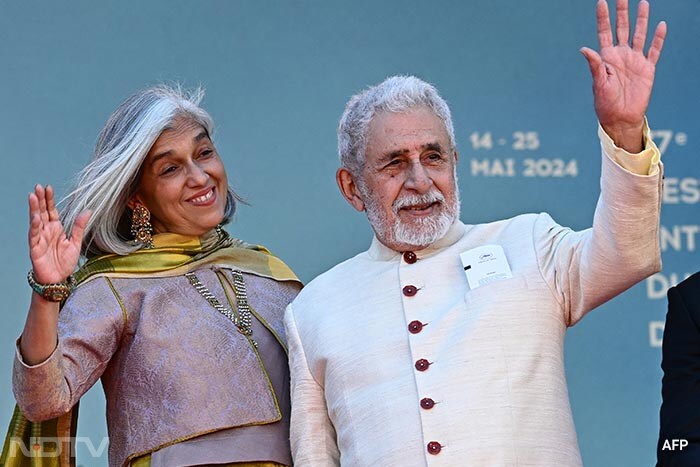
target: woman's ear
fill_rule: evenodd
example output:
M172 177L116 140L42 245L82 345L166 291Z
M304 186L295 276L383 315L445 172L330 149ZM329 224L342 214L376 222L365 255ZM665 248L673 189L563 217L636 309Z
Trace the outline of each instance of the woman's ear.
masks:
M138 194L133 194L129 199L127 205L130 209L134 209L136 205L140 204L144 205L140 198Z

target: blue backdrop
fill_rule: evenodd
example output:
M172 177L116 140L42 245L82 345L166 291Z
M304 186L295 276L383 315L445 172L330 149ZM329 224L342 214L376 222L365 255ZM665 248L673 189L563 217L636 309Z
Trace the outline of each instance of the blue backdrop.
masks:
M54 184L61 195L75 172L85 164L99 129L115 106L134 90L162 81L178 81L190 86L200 84L209 90L204 104L217 122L216 142L225 159L232 186L251 203L241 208L229 230L244 240L265 244L290 264L305 281L368 246L372 234L364 217L350 208L339 195L333 178L337 163L335 127L348 96L395 73L411 73L435 84L452 107L460 155L459 175L462 191L462 221L476 223L533 211L548 211L559 223L579 229L590 225L598 192L599 152L587 64L577 50L584 45L597 46L593 0L572 2L491 0L487 2L353 1L143 1L99 2L79 0L68 2L0 2L0 77L0 139L5 179L0 188L4 203L0 233L4 248L0 287L3 303L0 353L0 422L9 420L13 402L10 383L14 342L22 327L30 295L25 278L28 269L26 196L36 182ZM566 354L569 389L584 462L589 466L640 466L654 463L660 400L660 350L667 288L700 267L700 170L695 149L700 138L699 111L700 3L694 0L652 3L652 23L666 19L670 31L660 63L648 117L667 167L661 231L664 271L596 310L568 333ZM78 444L81 464L106 465L105 455L96 460L105 433L103 396L96 386L82 403L80 434L91 441Z

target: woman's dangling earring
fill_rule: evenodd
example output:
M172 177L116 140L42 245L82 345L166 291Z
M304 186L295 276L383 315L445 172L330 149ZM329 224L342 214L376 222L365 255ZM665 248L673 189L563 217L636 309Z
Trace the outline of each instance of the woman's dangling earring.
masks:
M131 233L134 237L134 241L143 245L143 248L149 249L154 247L152 235L153 229L150 220L150 212L146 207L138 203L133 209L131 223Z

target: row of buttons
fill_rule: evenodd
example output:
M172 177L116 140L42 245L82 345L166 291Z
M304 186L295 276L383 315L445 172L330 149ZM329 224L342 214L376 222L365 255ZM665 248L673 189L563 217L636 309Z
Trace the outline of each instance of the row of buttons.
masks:
M408 325L408 331L412 334L419 334L427 324L417 320L413 320ZM427 452L432 455L438 455L442 449L442 445L437 441L430 441L427 445ZM425 410L430 410L435 406L436 402L431 398L426 397L420 400L420 407ZM427 370L431 364L427 359L420 359L415 362L415 367L417 371L423 372ZM413 285L407 285L403 287L402 292L406 297L412 297L416 295L419 289ZM403 258L406 263L411 264L415 263L418 258L414 252L408 251L403 253Z

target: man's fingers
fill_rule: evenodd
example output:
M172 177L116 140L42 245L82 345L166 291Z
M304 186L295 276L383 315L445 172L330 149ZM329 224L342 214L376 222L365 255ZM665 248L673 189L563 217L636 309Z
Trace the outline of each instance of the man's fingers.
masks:
M643 52L648 27L649 11L649 3L645 0L641 0L639 4L632 46L635 51Z
M616 33L618 45L629 45L629 17L628 0L618 0L616 7Z
M607 75L603 61L599 54L595 51L587 47L582 47L580 51L586 59L589 65L590 70L594 83L601 83L606 81Z
M648 58L655 66L658 61L663 47L664 42L667 32L667 26L665 22L661 21L658 25L655 32L648 54Z
M597 6L596 11L598 35L600 48L610 47L613 46L613 42L611 26L608 8L606 0L599 0Z

